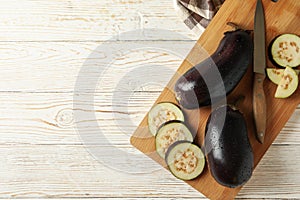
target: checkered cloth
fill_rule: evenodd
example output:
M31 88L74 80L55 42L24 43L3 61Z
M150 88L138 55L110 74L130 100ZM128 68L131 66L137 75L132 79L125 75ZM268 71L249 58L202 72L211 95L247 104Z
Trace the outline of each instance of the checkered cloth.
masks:
M208 25L211 20L216 13L219 9L225 0L174 0L175 5L175 9L176 9L179 15L183 20L186 25L198 36L200 36Z

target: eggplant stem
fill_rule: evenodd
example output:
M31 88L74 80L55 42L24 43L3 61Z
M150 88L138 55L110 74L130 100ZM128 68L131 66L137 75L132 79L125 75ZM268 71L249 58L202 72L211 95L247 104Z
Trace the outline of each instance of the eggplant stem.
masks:
M231 27L235 29L233 30L243 30L249 34L250 34L254 31L252 30L245 30L243 29L238 25L232 22L227 22L227 25L231 26Z
M237 97L233 102L233 103L230 104L231 108L234 110L238 110L240 104L245 100L245 96L243 95L241 95Z
M232 22L227 22L227 26L228 25L232 27L236 30L241 29L238 25Z

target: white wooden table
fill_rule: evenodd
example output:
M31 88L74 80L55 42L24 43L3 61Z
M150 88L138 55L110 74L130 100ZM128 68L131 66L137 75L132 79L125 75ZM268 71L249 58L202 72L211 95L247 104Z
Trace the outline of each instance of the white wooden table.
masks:
M158 96L160 92L196 41L197 37L184 25L175 12L171 0L66 0L62 1L56 0L1 0L0 13L0 131L0 198L44 198L48 197L105 198L177 198L200 199L205 197L184 183L176 179L166 171L133 148L128 141L130 136ZM242 189L237 198L242 199L276 199L289 198L300 199L300 106L284 128L255 171L252 178ZM88 147L82 138L82 134L89 134L93 137L101 132L106 137L109 143L96 142ZM105 150L109 145L132 157L127 160L116 154L111 158L110 152ZM158 31L151 34L138 31L124 37L124 33L135 29L166 29L168 32ZM90 150L94 147L104 151L103 157L92 155ZM154 69L150 66L158 66L155 81L151 83L149 77ZM83 77L86 82L78 82L83 89L77 90L78 76ZM89 80L99 78L99 84L91 86ZM108 39L112 48L105 49L103 45ZM165 50L172 47L179 56ZM80 97L74 108L74 94ZM100 76L99 69L106 69ZM138 81L146 81L134 83L138 74ZM92 95L94 99L83 98ZM113 55L112 63L108 58ZM142 68L146 73L140 73ZM110 165L115 162L115 166Z

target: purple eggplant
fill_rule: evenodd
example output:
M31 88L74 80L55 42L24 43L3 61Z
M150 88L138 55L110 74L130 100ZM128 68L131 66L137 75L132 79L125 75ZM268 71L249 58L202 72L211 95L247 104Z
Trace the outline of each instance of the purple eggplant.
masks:
M232 188L238 187L246 183L252 175L254 164L254 158L252 148L248 138L247 128L245 120L242 114L235 108L228 105L223 105L213 111L208 119L205 132L205 152L211 174L218 183L224 186Z
M253 57L253 43L250 31L239 29L235 29L237 30L225 32L224 36L215 52L209 57L202 62L194 66L181 76L177 81L174 88L176 99L184 108L191 109L210 105L214 102L224 99L238 84L246 72L249 65L252 61Z

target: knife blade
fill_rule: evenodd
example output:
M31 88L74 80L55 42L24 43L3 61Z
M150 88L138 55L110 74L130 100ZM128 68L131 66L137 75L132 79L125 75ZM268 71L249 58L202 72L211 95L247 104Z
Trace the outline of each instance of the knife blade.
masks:
M265 77L266 60L265 33L265 21L263 5L261 0L257 0L254 21L254 57L253 68L254 72L253 89L253 110L254 118L256 129L256 133L257 139L260 143L264 142L265 133L266 129L266 100L263 85Z

